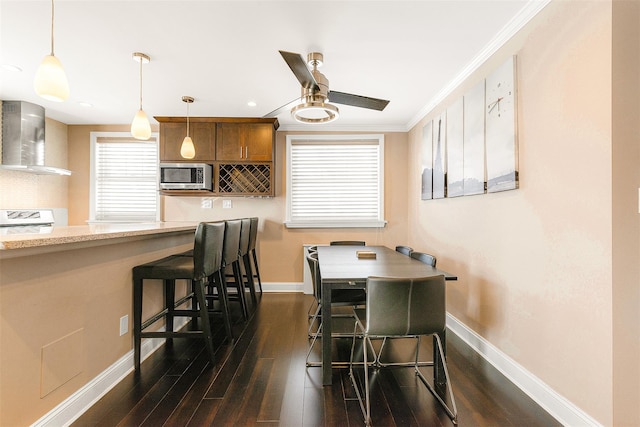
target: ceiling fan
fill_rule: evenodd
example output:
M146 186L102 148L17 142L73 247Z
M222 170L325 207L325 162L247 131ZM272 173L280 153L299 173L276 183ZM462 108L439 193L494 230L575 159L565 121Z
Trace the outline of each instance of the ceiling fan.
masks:
M323 123L328 123L337 119L339 115L339 110L334 104L340 104L382 111L390 101L330 90L328 79L317 70L323 63L323 54L318 52L312 52L308 54L306 63L300 54L279 50L280 53L301 85L301 96L279 108L269 113L264 117L274 117L281 113L295 103L291 109L292 116L299 122L316 124Z

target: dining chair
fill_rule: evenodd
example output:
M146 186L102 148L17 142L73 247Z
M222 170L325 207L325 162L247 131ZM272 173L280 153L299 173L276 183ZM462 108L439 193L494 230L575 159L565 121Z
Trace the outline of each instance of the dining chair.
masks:
M366 246L366 243L363 241L331 241L330 244L331 246L340 245L359 246Z
M410 255L411 258L418 260L424 263L425 264L430 265L435 268L437 260L435 256L426 253L413 251Z
M137 372L140 368L141 358L141 338L179 338L202 337L211 362L215 362L214 352L210 322L210 312L207 307L205 292L208 278L221 270L223 241L226 226L224 222L202 223L197 226L194 239L193 256L174 255L133 267L133 302L134 366ZM164 289L164 309L146 320L142 321L143 307L143 285L146 279L161 279ZM196 302L191 309L177 309L186 303L190 295L175 301L175 280L185 279L190 281ZM174 331L174 317L184 317L199 318L200 330ZM162 319L165 321L165 331L148 331L144 330Z
M355 390L366 424L371 426L371 408L369 380L369 362L367 358L368 349L373 338L417 338L414 368L416 374L442 406L454 423L457 424L457 410L442 345L439 334L444 333L446 316L445 297L445 282L444 275L422 278L403 278L371 277L367 278L366 308L354 308L355 324L353 334L349 370L349 375ZM435 390L420 370L418 362L421 336L432 335L439 355L442 361L448 394L449 406ZM354 351L357 337L362 337L363 373L364 392L361 392L354 369Z
M407 246L396 246L395 249L396 251L408 256L410 256L413 251L413 250L411 247Z
M312 341L309 347L306 358L306 366L310 367L312 366L317 367L321 366L321 362L309 362L309 357L318 338L322 336L322 321L320 313L322 308L322 302L321 279L317 253L306 256L311 273L314 296L317 306L315 313L312 317L308 329L308 336ZM341 289L337 290L333 290L331 294L331 302L332 306L350 306L354 307L366 304L366 298L364 289ZM353 314L333 314L332 317L348 317L352 318ZM315 321L318 321L318 326L316 331L312 332ZM332 337L339 337L345 335L338 333L332 333Z

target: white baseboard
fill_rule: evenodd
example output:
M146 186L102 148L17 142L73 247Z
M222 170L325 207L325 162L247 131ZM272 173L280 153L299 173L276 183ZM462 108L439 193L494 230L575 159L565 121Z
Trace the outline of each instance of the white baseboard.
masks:
M268 283L266 282L262 284L263 292L276 292L299 293L304 293L304 283L300 282L301 283L293 282L284 282L280 283L274 282L270 282Z
M535 376L453 316L447 313L447 328L459 337L493 366L557 420L565 426L580 427L601 427L602 425Z

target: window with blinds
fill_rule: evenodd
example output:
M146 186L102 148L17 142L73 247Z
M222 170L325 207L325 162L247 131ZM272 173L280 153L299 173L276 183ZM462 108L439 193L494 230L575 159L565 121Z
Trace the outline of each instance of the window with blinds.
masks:
M159 219L158 174L158 152L157 133L146 141L135 140L129 133L115 133L91 132L91 170L90 221L103 222L136 222L155 221Z
M385 227L383 206L384 170L384 135L287 135L287 212L286 227L294 228Z

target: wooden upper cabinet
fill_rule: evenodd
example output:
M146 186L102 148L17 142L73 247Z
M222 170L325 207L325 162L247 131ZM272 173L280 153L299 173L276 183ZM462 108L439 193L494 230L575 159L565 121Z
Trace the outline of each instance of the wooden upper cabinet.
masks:
M183 158L180 153L182 142L186 135L186 118L175 118L181 121L162 122L161 118L156 117L160 123L160 159L163 163L167 161L211 163L215 160L216 130L216 122L206 122L190 121L189 128L189 133L195 146L195 157L192 159Z
M217 137L216 160L221 161L272 161L275 138L275 131L273 123L239 123L226 122L217 124Z

